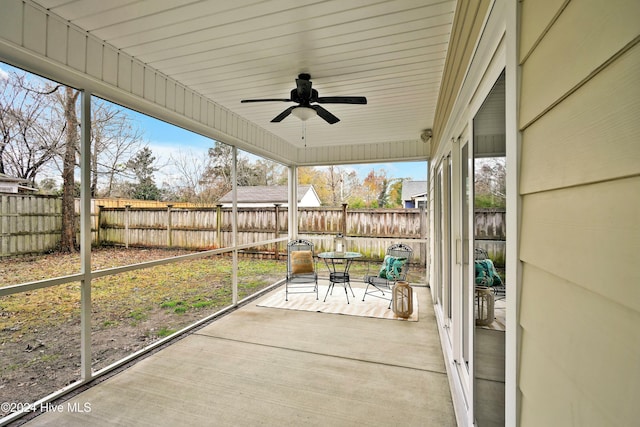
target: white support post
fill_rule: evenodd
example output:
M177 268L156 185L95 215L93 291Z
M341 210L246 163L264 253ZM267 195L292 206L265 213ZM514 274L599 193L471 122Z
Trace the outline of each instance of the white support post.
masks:
M234 146L232 150L232 227L232 247L234 248L232 254L232 304L235 306L238 302L238 253L237 246L238 242L237 235L238 229L237 224L238 220L237 203L237 147Z
M83 275L81 283L81 379L84 383L92 378L91 363L92 359L91 350L91 249L92 242L91 203L90 183L91 179L91 93L84 91L81 95L81 154L81 180L80 231L81 271Z
M506 321L508 326L505 339L505 426L516 426L520 417L521 395L519 391L519 364L521 341L521 329L519 325L519 306L522 278L522 266L519 253L520 242L521 202L519 180L521 157L521 135L518 126L521 70L519 64L519 53L518 49L520 36L520 2L506 2L506 72L505 76L506 130L506 155L507 163L506 186L507 235L506 250L508 256L506 260L506 275L509 279L510 283L506 296Z
M288 186L288 227L289 241L298 238L298 206L297 202L298 198L298 193L297 191L298 187L297 183L298 179L298 173L297 166L293 165L289 167Z

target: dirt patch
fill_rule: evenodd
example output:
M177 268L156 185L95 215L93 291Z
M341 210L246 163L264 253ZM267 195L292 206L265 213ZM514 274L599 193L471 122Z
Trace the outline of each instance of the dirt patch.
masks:
M222 255L127 272L99 278L92 282L91 332L92 370L99 370L231 304L231 259ZM80 379L80 283L72 283L0 297L0 403L7 402L12 406L0 408L0 418L19 408L18 405L33 402ZM79 271L79 254L51 254L35 257L24 257L2 261L0 268L0 286L68 275ZM190 252L160 250L111 248L92 251L92 270L97 270L182 255ZM253 293L284 277L285 268L282 262L266 260L239 260L241 272L239 298Z

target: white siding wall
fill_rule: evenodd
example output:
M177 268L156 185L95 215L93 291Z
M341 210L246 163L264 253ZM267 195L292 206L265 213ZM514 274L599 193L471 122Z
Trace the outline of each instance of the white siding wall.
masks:
M522 332L519 387L522 394L521 426L591 426L636 425L640 416L640 302L640 122L640 27L638 23L640 4L637 0L581 1L544 0L522 2L520 58L522 67L521 107L519 125L522 132L522 157L520 191L522 198L522 225L520 251L523 268L520 325Z
M320 206L320 202L313 191L312 190L308 190L302 198L298 204L299 207L318 207Z

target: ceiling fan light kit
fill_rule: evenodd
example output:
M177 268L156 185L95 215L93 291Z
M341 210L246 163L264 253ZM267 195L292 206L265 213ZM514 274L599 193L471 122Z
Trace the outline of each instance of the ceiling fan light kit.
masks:
M292 115L296 117L302 121L306 121L310 118L315 117L317 114L316 110L315 110L311 108L305 107L300 106L302 107L295 107L291 112Z
M309 74L301 73L296 80L296 88L292 90L288 99L253 99L241 100L242 103L261 102L294 102L299 105L287 108L270 122L279 122L291 114L303 121L305 121L317 115L330 124L337 123L340 119L321 106L316 104L327 104L331 103L338 104L367 104L367 97L359 96L345 96L319 97L317 90L313 89Z

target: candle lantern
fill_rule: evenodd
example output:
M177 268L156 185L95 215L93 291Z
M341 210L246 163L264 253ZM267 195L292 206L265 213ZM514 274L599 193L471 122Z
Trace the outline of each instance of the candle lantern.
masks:
M336 237L334 239L334 252L338 254L343 254L345 251L345 241L344 236L340 233L338 233Z
M492 324L494 320L494 297L491 287L475 286L475 322L477 326L488 326Z
M407 281L398 281L392 291L392 309L396 316L402 318L409 318L413 312L413 290Z

